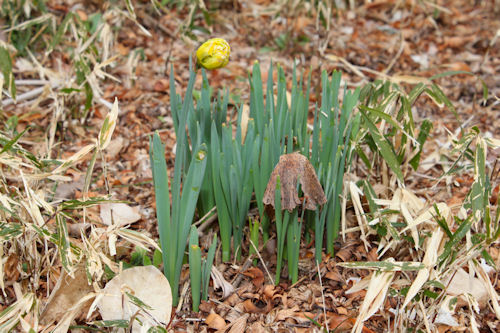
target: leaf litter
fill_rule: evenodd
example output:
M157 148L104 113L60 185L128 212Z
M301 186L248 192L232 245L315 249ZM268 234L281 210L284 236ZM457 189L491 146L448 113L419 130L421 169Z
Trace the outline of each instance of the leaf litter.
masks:
M147 146L147 134L160 127L168 148L176 143L168 111L168 82L164 82L167 61L175 61L178 84L185 87L189 50L195 44L179 37L184 11L163 13L154 27L148 23L144 6L139 4L134 22L126 21L111 7L105 14L106 21L87 40L75 40L78 50L83 53L96 39L103 49L101 60L86 54L92 65L86 79L98 101L84 118L71 118L68 105L83 101L78 92L63 93L60 87L83 88L74 81L67 55L53 51L51 59L34 55L16 59L13 70L16 80L36 78L40 83L19 83L15 101L9 89L3 90L2 105L8 117L17 117L16 131L33 126L14 146L16 153L0 153L3 192L1 198L2 236L2 258L9 258L2 267L2 308L10 308L0 319L1 331L15 327L39 330L46 328L38 309L52 309L65 294L75 294L75 290L65 291L63 280L77 281L85 291L64 303L75 311L59 322L59 327L98 318L97 312L83 315L86 289L80 264L85 263L85 273L103 288L105 267L119 274L118 261L129 259L132 245L153 249L150 237L156 236L154 214L148 213L154 205L149 175L135 172L140 165L138 158ZM350 190L343 241L336 244L336 258L325 257L319 272L326 280L324 287L325 301L321 301L321 292L308 247L301 249L301 272L306 278L294 287L284 283L276 287L251 283L254 272L235 288L236 299L231 299L229 290L222 296L211 292L214 302L211 314L202 311L200 316L209 326L209 315L221 317L217 329L269 331L280 328L301 332L315 330L314 322L324 324L323 311L325 307L330 329L380 330L402 328L403 323L417 326L436 325L441 332L467 328L496 330L500 319L496 271L500 259L497 241L488 251L496 266L490 274L477 262L478 252L464 248L451 267L441 266L439 256L446 248L449 237L442 232L435 219L439 212L453 233L458 227L452 216L463 209L462 202L474 179L467 180L467 172L447 178L435 187L432 181L449 168L454 156L450 150L462 134L460 124L441 108L422 105L417 103L417 119L431 118L434 125L433 139L424 146L424 164L418 172L407 176L405 187L394 187L379 193L376 203L393 211L379 219L387 218L391 223L406 222L408 226L397 230L397 236L388 233L377 242L372 222L367 218L366 193L354 183L345 184ZM233 79L244 75L257 57L263 64L271 58L291 69L293 57L300 55L314 68L343 69L346 84L353 86L379 77L401 81L405 74L418 81L447 69L469 70L482 76L494 95L499 96L498 59L498 21L493 20L494 3L485 3L475 7L466 2L435 4L428 2L411 8L386 1L362 4L350 11L339 11L336 20L327 23L343 29L318 30L314 20L303 19L299 30L287 31L288 27L270 14L284 10L280 5L271 6L266 0L239 7L237 14L248 19L243 28L235 28L230 20L219 14L220 21L210 29L232 42L234 53L228 67L210 80L218 87L229 86L237 93L246 91L246 85ZM458 101L460 113L487 135L499 138L498 100L491 97L482 108L474 102L474 81L461 76L440 82L451 100ZM94 196L127 200L141 207L141 217L127 229L106 229L99 225L98 201L88 201ZM77 174L83 177L92 163L95 182L84 184L84 200L72 204L84 214L72 215L74 211L63 212L49 198L53 184L69 184ZM317 48L291 41L285 50L258 54L258 50L288 31L293 36L319 39ZM187 321L189 305L184 304L170 328L201 331L207 327L202 321ZM244 272L236 265L220 265L220 279L229 285L233 277ZM425 289L438 294L437 298L429 297L424 308L422 301L411 302L412 294L420 295L422 286L439 286ZM112 135L125 138L124 147L117 153L106 155ZM76 237L66 233L66 227L78 223L89 223L92 228ZM396 263L422 263L409 271L401 271ZM56 156L59 164L41 170L39 165ZM375 262L381 267L369 272L360 262ZM113 115L106 113L119 105L110 103L116 98L120 101L120 113ZM97 9L92 6L78 11L88 17ZM48 4L65 12L70 8L67 3L55 4ZM273 256L260 249L267 263L272 268ZM71 21L70 28L75 39L79 39L77 26ZM121 25L114 39L109 23ZM337 262L352 262L361 268L340 266ZM407 288L406 297L394 297L403 288ZM359 278L359 289L352 289L352 281ZM43 17L43 21L61 19L52 15ZM298 9L290 7L287 15L293 16ZM411 247L403 241L405 236L412 238ZM101 150L93 164L91 153ZM130 55L126 58L114 58L117 53ZM116 249L115 257L109 257L111 247ZM138 21L150 35L137 28ZM142 49L145 62L137 60ZM333 9L318 7L317 11L326 12ZM167 151L167 158L173 158L173 149ZM465 238L472 239L473 233L467 232ZM261 29L267 23L274 29ZM232 310L240 315L228 317ZM205 24L199 16L194 21ZM61 236L57 244L52 237ZM374 258L371 247L377 250Z

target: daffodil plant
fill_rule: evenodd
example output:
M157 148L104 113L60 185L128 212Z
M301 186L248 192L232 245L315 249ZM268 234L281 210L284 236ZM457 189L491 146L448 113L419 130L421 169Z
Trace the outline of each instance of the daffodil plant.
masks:
M252 202L255 202L260 216L250 224L252 242L258 248L258 230L262 230L264 243L269 237L271 220L265 212L262 199L270 175L282 154L298 151L312 162L327 198L327 202L322 209L314 212L285 214L281 216L290 223L280 223L280 240L287 243L280 244L280 268L285 248L292 266L290 271L292 280L297 280L299 246L303 229L312 237L316 235L316 258L320 261L325 229L328 250L333 252L333 242L339 229L343 175L351 155L351 132L359 121L359 116L352 113L360 92L345 91L342 106L339 102L340 73L335 73L331 80L323 73L323 92L321 109L316 109L312 131L308 129L310 78L298 78L294 68L291 94L287 92L287 85L284 70L278 66L278 80L276 86L272 75L268 75L267 87L263 87L259 63L255 64L249 78L250 88L249 107L244 105L231 109L236 115L229 112L227 92L214 96L209 84L206 71L221 68L228 64L230 53L229 43L220 38L213 38L202 44L196 52L196 61L203 77L201 91L194 94L194 83L197 71L192 68L184 100L176 93L173 73L170 79L172 117L177 137L176 158L172 191L172 209L188 204L179 199L181 180L189 178L192 164L199 164L199 153L203 154L203 166L196 178L202 185L195 187L187 187L187 183L182 184L183 191L196 191L200 200L189 203L189 216L177 215L183 222L173 233L159 231L163 247L169 247L171 239L178 236L176 254L164 254L164 262L173 261L180 266L196 204L199 218L210 212L216 211L222 247L222 261L230 261L233 254L238 257L250 249L242 248L245 225ZM198 262L196 243L189 247L193 263ZM157 206L159 211L166 208L165 201L158 201ZM154 171L155 183L163 171ZM272 64L268 73L273 72ZM170 283L178 285L178 280ZM158 147L155 156L160 154Z

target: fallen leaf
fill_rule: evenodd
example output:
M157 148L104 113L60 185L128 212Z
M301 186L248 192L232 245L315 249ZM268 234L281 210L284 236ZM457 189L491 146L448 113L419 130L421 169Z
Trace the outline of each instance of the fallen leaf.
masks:
M259 300L255 300L255 303L252 299L248 299L243 302L243 307L245 312L250 313L267 313L271 310L272 306L271 306L270 302L263 302Z
M229 296L234 293L234 288L232 284L225 280L221 272L214 266L212 266L211 275L214 285L214 289L221 289L223 293L222 298L225 299Z
M350 330L353 326L354 323L348 319L351 319L346 316L347 315L332 313L328 312L327 316L329 324L329 328L335 330Z
M251 268L241 274L251 278L252 280L253 285L257 288L259 288L263 285L264 281L264 273L257 267L251 267Z
M105 285L102 296L97 305L103 320L129 320L133 317L139 320L134 320L132 331L136 332L158 325L167 325L170 320L172 305L172 300L171 289L168 281L161 271L154 266L140 266L127 269L117 275ZM141 308L136 305L137 299L146 305ZM129 295L135 296L132 300Z
M298 306L295 306L295 307L287 309L279 310L277 314L276 315L276 321L283 321L289 318L294 318L294 317L297 313L299 309Z
M20 273L18 269L19 259L18 261L18 256L13 253L8 257L8 258L4 265L5 276L7 281L17 281L20 275Z
M138 207L132 207L126 204L122 203L108 203L100 205L100 216L103 223L107 225L115 225L122 226L130 224L136 222L141 219L141 215L138 212Z
M274 299L273 298L276 292L275 287L274 285L265 285L263 289L263 294L266 298L270 299Z
M343 280L342 276L341 275L338 271L330 271L325 274L325 278L338 282L342 282Z
M454 296L462 296L462 297L466 294L472 295L482 308L485 306L488 299L488 293L481 280L476 277L471 277L463 268L459 268L456 272L450 282L446 290L446 294Z
M77 265L72 278L64 269L55 286L40 317L40 323L43 325L49 325L55 322L61 322L67 311L76 305L87 295L93 292L92 286L88 284L87 276L83 265ZM85 304L78 304L81 310L73 311L73 317L65 321L68 327L73 318L79 313L77 312L83 313L84 305L90 306L90 302ZM64 331L63 327L59 328Z
M248 328L248 332L257 333L263 333L267 332L260 322L256 321Z
M212 329L221 330L225 328L226 327L226 323L224 319L219 315L215 313L212 312L206 317L205 322L208 326L208 327Z
M301 184L304 195L305 208L309 210L316 210L317 205L323 205L327 201L320 183L319 182L313 167L306 157L297 152L290 154L281 155L279 162L274 169L271 175L264 194L263 203L267 206L275 207L275 193L277 176L279 175L281 184L281 203L282 209L292 211L301 201L298 196L297 189L297 180Z
M229 333L242 333L246 332L247 321L249 316L249 314L244 314L246 315L241 316L231 324L231 328L229 331Z

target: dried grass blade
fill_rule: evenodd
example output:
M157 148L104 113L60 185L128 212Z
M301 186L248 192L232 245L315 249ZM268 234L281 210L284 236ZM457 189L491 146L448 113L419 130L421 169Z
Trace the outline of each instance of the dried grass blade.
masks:
M369 318L377 311L383 303L388 290L392 280L394 276L394 272L374 272L371 278L366 295L360 308L360 311L353 328L351 332L360 333L363 328L363 322Z

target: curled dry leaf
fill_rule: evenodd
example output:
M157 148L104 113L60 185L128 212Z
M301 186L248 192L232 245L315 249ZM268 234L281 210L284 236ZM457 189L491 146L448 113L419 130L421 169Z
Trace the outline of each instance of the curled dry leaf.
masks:
M257 288L259 288L263 285L264 281L264 273L257 267L252 267L241 274L251 278L252 280L253 285Z
M256 299L255 300L249 299L248 299L243 302L243 307L245 312L250 313L268 313L272 308L272 306L270 302L264 302L260 300Z
M225 299L229 296L234 293L235 288L232 284L225 280L221 272L214 266L212 266L211 275L214 285L214 289L219 290L217 289L221 289L223 293L222 298Z
M315 172L314 168L306 157L297 152L295 153L282 155L271 175L263 197L263 203L267 206L275 207L275 193L277 176L279 175L281 184L281 203L282 209L291 211L297 207L301 202L298 196L297 189L297 180L301 184L304 195L305 209L316 210L317 206L325 204L327 200Z
M269 299L273 299L274 295L276 292L275 286L273 285L265 285L263 289L263 293L264 297L268 298Z
M353 326L353 322L354 320L350 318L345 315L328 312L327 315L328 320L330 329L342 331L350 330Z
M226 328L226 323L224 319L219 315L215 313L212 312L206 317L205 322L208 326L208 327L212 329L221 330Z

